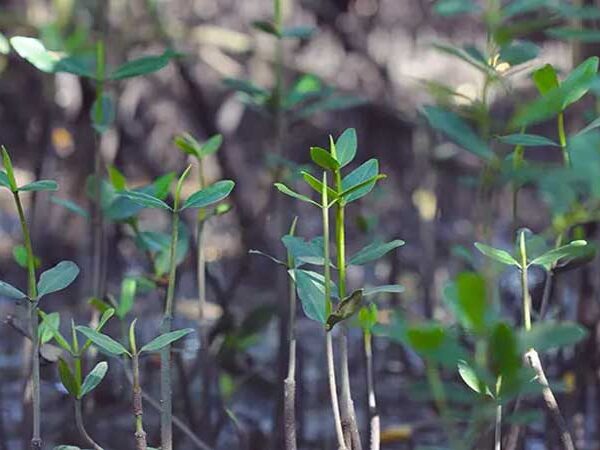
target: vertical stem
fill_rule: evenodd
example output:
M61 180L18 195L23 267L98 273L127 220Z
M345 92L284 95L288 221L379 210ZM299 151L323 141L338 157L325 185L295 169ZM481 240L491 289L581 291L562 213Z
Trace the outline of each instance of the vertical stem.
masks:
M347 326L343 322L341 325L340 349L341 377L341 408L342 422L347 445L350 449L359 450L362 448L356 419L356 415L351 394L347 334ZM335 225L336 233L336 245L338 273L338 290L339 298L342 299L346 297L346 273L345 250L345 208L344 203L340 200L336 205L336 221ZM341 193L343 189L340 170L335 170L335 178L336 190Z
M528 287L528 277L527 258L525 240L525 232L522 231L519 238L520 242L521 266L522 297L523 305L523 315L524 327L528 332L531 328L531 299Z
M380 450L380 420L376 400L375 390L374 386L373 367L372 342L372 336L370 331L365 331L363 336L364 340L364 347L366 359L366 368L368 401L370 430L370 450Z
M160 373L161 377L161 446L162 450L172 450L172 397L171 374L171 345L167 345L161 351L161 369ZM176 196L173 215L170 254L169 276L165 308L163 318L160 329L161 335L170 332L173 318L174 290L175 288L176 268L176 250L178 238L179 215L178 212L178 196Z
M75 406L75 418L76 426L78 430L81 435L94 450L103 450L91 437L88 433L86 429L83 421L82 412L82 408L81 399L75 399L74 408Z
M133 407L133 412L135 420L135 450L147 450L146 435L143 426L143 415L142 392L140 383L139 360L137 352L134 352L132 357L133 387L133 395L132 399Z
M326 332L326 352L328 376L331 400L337 440L338 440L338 450L348 450L345 443L340 414L335 374L332 339L331 333ZM332 307L331 302L331 287L330 282L331 278L330 271L330 255L329 248L330 244L329 227L329 212L327 190L327 175L324 171L323 176L322 203L321 203L324 244L324 284L326 308L327 316L331 311Z
M43 443L41 436L41 407L40 384L40 361L39 357L40 343L38 335L38 331L39 323L36 279L35 268L35 260L32 247L31 237L18 191L14 191L13 195L18 214L22 232L27 256L28 290L28 308L31 330L31 338L33 346L32 353L32 365L31 369L32 389L32 405L33 427L31 443L32 450L41 450Z
M288 368L287 375L284 381L284 436L285 450L297 450L296 425L296 417L295 412L296 404L295 400L296 386L296 337L295 333L296 311L296 304L297 302L295 286L293 281L290 277L288 283L289 294L289 314L288 325L289 329L288 338ZM287 265L290 269L294 267L294 263L293 256L288 251ZM294 236L297 218L295 218L291 226L289 234Z
M571 165L570 156L568 152L567 145L565 128L564 119L564 115L562 111L558 116L557 122L559 141L562 151L563 155L563 159L565 167L569 168Z
M497 450L501 450L502 444L501 445L502 438L501 440L502 416L502 406L499 402L496 407L495 433L495 444L494 449Z

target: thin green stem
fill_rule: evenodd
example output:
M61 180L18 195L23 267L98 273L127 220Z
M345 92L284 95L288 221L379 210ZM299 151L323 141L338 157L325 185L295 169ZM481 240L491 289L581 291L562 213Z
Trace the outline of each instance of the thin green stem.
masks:
M284 434L285 450L297 450L296 416L295 412L296 404L295 400L296 386L296 336L295 331L297 299L296 296L296 288L293 281L290 277L288 281L289 310L288 327L288 363L287 374L284 383ZM293 254L288 252L287 264L288 268L295 268ZM289 235L294 236L298 217L295 217L289 231Z
M331 299L331 289L330 258L329 212L327 190L327 173L323 172L323 183L321 207L322 213L322 222L324 242L324 289L327 317L331 312L332 308ZM339 450L348 450L344 439L336 384L332 337L331 333L326 332L326 351L328 378L333 415L336 434Z
M40 383L40 362L39 353L40 349L39 332L39 324L36 278L35 267L35 261L30 234L21 200L18 191L14 191L13 196L17 210L21 227L24 243L27 255L28 290L27 291L29 300L28 304L31 332L31 338L33 346L32 351L32 364L31 368L32 390L32 411L33 429L31 443L32 450L41 450L43 443L41 436L41 406Z
M521 263L521 277L522 287L523 315L524 327L528 332L531 328L531 299L528 287L528 277L527 256L525 240L525 232L523 231L519 235Z
M564 118L564 113L560 112L558 115L557 124L559 140L563 156L563 159L565 167L571 167L571 163L570 156L568 152L566 136Z

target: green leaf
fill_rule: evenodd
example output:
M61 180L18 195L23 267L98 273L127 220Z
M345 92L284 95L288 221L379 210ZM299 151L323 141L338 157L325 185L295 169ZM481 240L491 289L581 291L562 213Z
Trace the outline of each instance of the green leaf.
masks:
M432 127L444 133L447 137L466 150L483 159L489 161L494 157L493 151L473 130L462 118L452 112L433 106L426 106L424 110L425 115Z
M68 210L85 218L88 219L90 218L90 214L83 208L72 201L54 196L51 196L50 201L58 205L62 206Z
M223 80L225 85L231 89L248 95L254 97L266 98L270 95L268 91L256 85L249 81L240 79L231 78L227 78Z
M10 190L13 192L17 192L18 189L15 177L11 159L5 147L4 146L0 146L2 150L3 163L7 176L9 184Z
M77 326L76 330L80 332L102 351L107 354L113 356L119 356L125 354L132 356L123 345L108 336L90 328L85 326Z
M322 181L318 179L308 172L306 171L300 171L301 174L305 182L314 190L319 193L321 193L323 188ZM337 192L328 186L327 193L328 199L334 199L338 196Z
M54 336L55 330L58 330L60 326L60 316L58 312L54 312L49 314L44 314L44 315L38 329L38 333L39 339L41 344L45 344L51 341Z
M306 39L310 38L313 34L315 32L316 28L308 26L297 26L293 27L287 27L282 29L280 34L282 38L287 39Z
M19 55L38 69L44 72L49 73L65 72L88 78L95 78L94 72L85 60L67 56L59 52L47 50L41 41L34 38L17 36L10 39L11 45Z
M184 260L189 250L190 233L184 221L179 221L178 239L177 242L175 256L175 262L178 267ZM167 273L169 269L170 259L170 238L167 246L158 252L155 258L155 271L157 276L161 276Z
M10 182L8 178L8 176L5 171L0 171L0 186L2 186L8 188L9 190L11 189Z
M538 46L529 41L515 41L503 46L500 50L499 56L500 60L514 66L527 62L537 57L540 50Z
M355 291L347 297L340 301L326 319L325 329L329 331L338 323L351 317L359 311L363 304L363 290L361 289Z
M126 277L122 282L121 286L121 290L119 302L115 312L120 319L124 319L128 312L130 312L133 306L137 287L137 282L135 278Z
M372 190L376 183L377 179L375 179L379 171L379 164L377 160L373 158L362 164L343 178L342 183L342 191L347 193L344 196L344 201L347 203L357 200L368 194ZM358 186L368 181L367 184L349 193L347 192L351 189Z
M587 333L586 329L575 323L564 322L558 323L547 322L540 324L536 324L528 331L523 331L520 336L520 345L522 352L532 348L541 353L554 348L558 348L573 345L579 342L586 337Z
M600 117L598 117L591 122L581 130L577 132L575 136L581 136L599 127L600 127Z
M551 64L547 64L542 67L538 69L533 72L532 77L536 86L541 94L544 95L553 89L558 87L560 83L555 69Z
M149 194L137 191L121 191L118 193L120 197L121 196L130 200L137 204L146 208L154 208L167 210L172 211L172 208L167 204L165 202L154 196Z
M594 29L586 29L578 27L555 27L547 30L546 33L553 38L588 43L596 43L600 42L600 30Z
M552 250L534 259L529 263L530 265L534 264L544 266L548 271L552 265L556 263L562 258L575 257L579 255L581 248L588 245L587 241L583 240L576 240L568 244Z
M108 165L108 174L111 185L118 191L125 190L127 186L127 182L125 177L123 173L117 168L113 165Z
M475 392L482 395L486 395L490 393L489 388L481 381L477 375L476 371L464 360L460 360L458 363L458 371L461 378L469 388L470 388Z
M360 310L358 314L358 320L360 325L364 332L370 332L377 323L378 321L378 312L376 303L371 303L367 306L363 306Z
M267 21L255 21L251 23L253 27L258 30L266 33L276 37L280 37L280 33L274 23Z
M403 246L406 242L398 239L386 243L376 242L369 245L360 250L349 259L348 264L355 265L363 265L380 258L393 249Z
M18 265L26 269L27 269L28 265L28 253L24 245L17 245L13 247L12 255ZM41 260L34 255L34 264L37 269L41 264Z
M221 180L193 194L188 198L180 209L180 211L190 208L202 208L223 200L230 194L234 187L235 183L230 180Z
M61 382L70 395L76 398L79 398L80 386L78 382L67 363L61 358L58 361L58 365L59 375Z
M7 55L10 51L10 45L8 40L5 36L4 34L0 33L0 54L2 54Z
M142 347L139 353L148 352L156 352L187 335L193 332L194 330L190 328L182 329L163 334L154 339L150 342Z
M472 53L464 49L456 47L451 45L441 44L437 43L432 46L439 51L460 59L468 64L484 73L486 73L491 76L495 76L493 69L487 64L474 57Z
M438 0L434 6L434 10L437 14L441 16L448 17L461 14L469 14L478 12L481 8L471 0Z
M103 93L100 98L96 98L90 110L90 116L93 127L97 133L102 134L109 130L116 117L115 103L109 94Z
M496 377L501 376L504 384L508 387L512 377L514 377L521 366L521 358L515 334L511 326L505 323L501 322L493 327L489 340L489 347L488 351L491 369Z
M39 180L20 187L19 186L18 190L23 192L28 191L58 191L58 185L55 181L51 180Z
M38 298L40 298L48 294L62 290L69 286L77 277L79 273L79 268L73 261L62 261L52 268L42 273L37 284Z
M499 136L498 140L503 143L515 146L517 145L526 146L549 146L560 147L560 145L552 140L543 136L528 134L520 133L522 134L514 134L503 136Z
M520 267L520 264L506 251L494 248L484 244L480 243L475 243L475 247L483 254L488 257L503 264L510 265L514 265Z
M217 152L221 146L223 141L223 136L220 134L216 134L208 139L207 141L203 143L199 151L200 157L204 157L208 156Z
M113 80L120 80L135 77L152 73L158 71L167 66L172 59L179 55L173 51L169 49L160 55L146 56L127 62L119 67L110 74L109 78Z
M340 168L345 166L354 160L357 150L357 136L355 128L348 128L343 132L337 140L335 144L336 154L336 158L339 163Z
M14 299L22 299L28 296L22 292L18 289L8 283L4 282L5 281L0 281L0 295Z
M536 10L547 5L549 0L514 0L505 6L502 11L505 20L514 16Z
M368 288L363 289L363 296L365 297L382 293L401 293L405 290L403 286L396 284L390 285L382 285L374 287Z
M317 238L307 242L307 241L300 237L287 235L282 237L282 241L287 250L294 260L294 267L299 267L303 264L324 265L323 248L323 242L322 238Z
M108 368L108 364L103 361L97 364L94 368L85 378L81 386L81 390L79 395L77 396L79 399L86 395L98 386L105 376L107 372Z
M320 147L311 147L310 151L310 155L313 162L322 168L328 170L334 171L340 168L340 162L337 161L331 153L324 149Z
M322 206L308 197L293 191L285 185L281 183L275 183L274 186L281 192L291 197L295 198L304 202L310 203L318 207Z
M471 272L463 272L458 275L456 281L457 299L460 317L464 327L469 330L477 332L482 332L485 330L487 305L486 284L485 280L481 275Z
M324 325L327 320L327 308L328 310L327 300L325 297L325 285L323 276L315 272L298 269L293 269L288 271L295 283L298 295L301 301L302 307L304 312L309 319L314 320Z

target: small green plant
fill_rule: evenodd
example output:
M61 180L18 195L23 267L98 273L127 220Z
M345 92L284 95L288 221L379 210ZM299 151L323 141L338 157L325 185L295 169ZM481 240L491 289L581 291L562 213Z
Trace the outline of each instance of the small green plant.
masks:
M184 210L205 208L226 198L234 188L234 182L230 180L219 181L194 193L183 202L181 198L181 188L192 166L189 166L178 179L174 197L174 202L172 207L156 196L138 191L123 190L120 195L146 208L153 208L168 211L172 214L172 230L169 251L169 262L168 283L163 318L160 329L163 334L170 332L174 311L178 235L180 215ZM163 449L172 449L172 409L171 378L171 364L170 345L165 345L161 352L161 445Z
M380 174L377 160L373 159L367 161L346 175L342 175L342 169L354 161L358 149L355 129L348 129L336 140L330 138L329 150L319 147L312 147L310 151L311 159L324 174L319 179L306 170L301 173L307 186L320 194L320 203L279 183L274 184L284 194L318 207L322 214L323 238L319 237L307 242L301 238L290 235L284 237L283 242L293 259L293 265L287 269L294 282L305 313L311 319L321 323L326 331L327 364L338 447L349 450L362 448L350 390L346 334L346 323L362 309L363 323L369 322L364 316L369 314L371 307L365 305L368 296L380 293L398 293L403 289L397 285L390 285L357 289L348 294L346 286L346 270L348 265L363 265L371 262L405 243L401 239L386 243L378 242L368 245L347 259L345 235L345 209L348 204L367 195L384 175ZM341 397L338 405L331 332L338 323L341 329L340 353L341 369ZM330 258L330 231L329 218L331 208L335 213L335 236L336 264L332 264ZM302 268L307 264L322 266L323 274ZM337 271L337 285L332 282L331 267ZM328 172L333 180L331 187L327 182ZM379 430L371 430L371 435L378 436ZM369 351L370 340L366 338L365 345ZM374 391L369 392L374 407ZM333 303L332 298L338 299L337 303ZM379 423L372 420L374 427Z
M140 381L139 358L143 353L162 352L165 348L169 348L172 343L182 338L193 331L192 329L184 329L163 333L148 343L138 349L135 333L135 326L137 319L133 319L129 328L129 351L121 344L110 337L86 326L79 326L75 329L80 332L103 352L109 356L118 357L124 356L130 359L132 364L133 380L133 392L132 396L133 412L135 420L135 446L136 450L144 450L149 449L146 440L146 433L143 426L143 415L142 392Z
M39 302L43 297L66 288L75 280L79 273L79 269L76 264L71 261L62 261L52 268L42 273L36 283L35 258L30 234L20 196L21 192L44 191L54 191L58 189L57 183L51 180L39 180L22 186L18 186L14 173L11 159L6 149L1 147L4 167L4 171L0 171L0 186L7 188L12 192L19 219L26 252L26 256L28 280L26 293L5 282L0 282L0 293L10 298L27 301L30 325L29 333L33 344L32 353L31 378L32 384L32 402L33 428L31 442L31 450L41 450L43 443L41 433L40 365Z

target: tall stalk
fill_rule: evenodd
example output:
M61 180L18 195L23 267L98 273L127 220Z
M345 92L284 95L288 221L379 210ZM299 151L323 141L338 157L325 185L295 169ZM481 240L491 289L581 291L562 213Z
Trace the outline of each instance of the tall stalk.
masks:
M289 320L288 324L289 328L288 339L288 368L287 375L284 381L284 436L285 450L297 450L295 403L296 381L296 337L295 333L296 311L296 305L297 301L295 284L291 278L289 280ZM289 268L294 268L294 259L291 253L288 252L287 264ZM297 218L294 219L290 228L289 234L293 236L295 233Z
M348 450L344 437L341 418L337 391L332 339L331 332L326 332L326 351L328 378L335 427L338 444L338 450ZM324 245L324 280L325 300L327 307L327 313L331 312L331 285L329 239L330 241L329 230L329 213L327 189L327 175L324 171L323 176L322 200L321 204Z
M75 399L74 405L75 409L75 421L78 431L83 437L90 446L95 450L103 450L101 446L94 441L87 431L84 424L82 410L82 403L81 399Z
M143 414L142 391L140 381L139 356L135 339L135 319L131 324L129 333L132 364L132 397L133 413L135 421L135 450L147 450L146 432L144 431L143 424ZM161 423L161 432L162 430L162 421ZM161 413L164 409L164 405Z
M370 450L380 450L380 419L378 411L374 385L373 360L372 347L372 333L368 330L363 330L363 340L365 353L366 365L367 388L368 402L368 412L370 433L369 434L369 446Z
M172 229L170 246L169 269L169 275L165 306L162 322L160 328L160 334L170 333L172 325L174 306L174 297L176 273L176 252L178 239L179 217L179 211L180 196L183 183L192 166L189 166L179 179L176 189L173 208L172 221ZM172 431L172 402L171 357L171 345L167 344L160 352L161 365L160 376L161 400L161 446L162 450L172 450L173 446Z
M11 188L18 214L27 255L28 291L28 310L29 314L31 339L33 344L32 353L31 379L32 385L32 407L33 429L31 443L31 450L41 450L43 445L41 434L41 407L40 384L40 365L39 350L40 352L38 306L35 267L35 262L29 230L18 191ZM4 149L5 159L5 165L8 157ZM10 176L12 176L12 170L10 170ZM14 185L16 188L16 181Z
M559 431L561 442L565 450L576 450L566 422L563 417L556 399L550 387L537 351L533 348L529 348L525 354L525 358L529 366L534 370L536 377L542 388L542 396ZM520 250L522 273L521 279L522 283L523 316L524 324L526 331L531 330L531 299L528 287L527 262L527 254L525 240L525 232L522 230L519 237L520 241Z
M347 328L346 324L342 322L341 327L340 345L341 395L341 410L342 422L346 445L353 450L361 450L362 447L359 434L354 406L351 395L348 355ZM345 248L345 203L341 200L336 203L335 216L336 243L338 274L338 294L340 299L346 298L346 271ZM343 192L341 173L340 168L335 171L335 183L337 192Z

